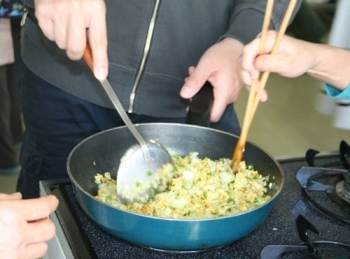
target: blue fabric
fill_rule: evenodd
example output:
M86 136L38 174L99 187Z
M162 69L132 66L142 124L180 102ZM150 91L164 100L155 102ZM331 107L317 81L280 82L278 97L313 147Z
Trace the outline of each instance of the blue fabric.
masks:
M350 85L348 86L343 90L342 91L337 89L330 85L326 84L326 91L329 96L334 98L341 99L350 99Z
M34 74L26 67L21 63L23 79L21 79L20 100L25 120L26 129L22 143L21 158L21 164L22 168L17 185L17 191L21 192L24 198L31 198L39 196L39 181L49 179L67 178L66 165L67 158L71 150L81 141L87 137L98 132L111 128L124 125L116 110L101 107L75 97L51 85ZM240 133L239 122L231 104L226 110L220 121L211 125L211 127L236 134ZM184 122L185 118L159 118L134 114L130 114L130 118L133 123L160 122Z
M22 0L0 0L0 18L17 18L22 16L23 14L23 4Z

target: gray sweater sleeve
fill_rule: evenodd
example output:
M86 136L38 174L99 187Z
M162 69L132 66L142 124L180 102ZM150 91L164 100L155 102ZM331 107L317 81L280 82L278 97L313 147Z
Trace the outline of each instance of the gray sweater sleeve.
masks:
M233 15L230 22L230 26L228 30L220 39L221 40L227 37L235 38L240 41L244 44L248 43L254 39L261 32L267 1L261 0L238 0L234 7ZM272 29L278 30L281 24L289 3L289 0L275 0L273 13L272 18L272 22L270 26L271 30ZM298 0L291 19L292 20L299 9L302 0Z

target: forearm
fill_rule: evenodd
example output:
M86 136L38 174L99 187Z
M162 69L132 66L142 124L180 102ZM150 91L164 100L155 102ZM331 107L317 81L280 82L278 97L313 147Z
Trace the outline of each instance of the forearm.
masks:
M314 61L311 67L306 72L310 75L335 87L341 90L347 87L350 83L350 51L328 45L317 44L307 43L306 46L309 50L310 56L311 54Z

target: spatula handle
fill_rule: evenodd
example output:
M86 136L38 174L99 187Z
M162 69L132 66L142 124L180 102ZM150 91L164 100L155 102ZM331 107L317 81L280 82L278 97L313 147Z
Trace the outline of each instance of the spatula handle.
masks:
M139 143L143 151L144 156L146 161L150 161L150 153L148 149L146 141L144 139L138 131L135 126L130 119L124 109L119 99L115 93L112 87L107 79L100 81L100 82L106 93L110 99L112 103L118 112L123 121L133 135ZM93 62L92 51L90 46L88 42L86 44L85 52L84 50L83 58L92 71L93 71Z
M93 64L92 51L90 46L88 42L86 43L86 47L84 51L83 58L84 59L86 63L93 72Z

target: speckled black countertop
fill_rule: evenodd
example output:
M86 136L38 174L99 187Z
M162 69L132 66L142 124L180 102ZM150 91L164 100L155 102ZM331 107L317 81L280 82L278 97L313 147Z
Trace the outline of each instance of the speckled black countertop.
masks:
M162 258L196 259L234 258L245 259L260 258L260 253L263 247L267 245L295 245L300 243L295 222L297 216L302 215L315 225L319 232L318 236L311 236L312 240L330 240L347 243L350 243L350 225L330 217L318 211L304 198L299 183L295 180L295 175L298 169L303 166L307 166L306 162L301 158L279 160L285 174L285 184L272 211L266 220L254 231L250 234L228 246L198 253L188 253L178 254L154 251L149 249L130 244L122 240L115 238L101 229L83 212L74 196L70 183L64 184L64 188L69 198L68 204L72 213L75 217L84 238L84 243L91 248L91 258L105 259L114 258L153 259ZM325 163L331 162L338 159L333 156L327 156L319 159L320 166ZM293 259L304 258L296 254L287 257Z

